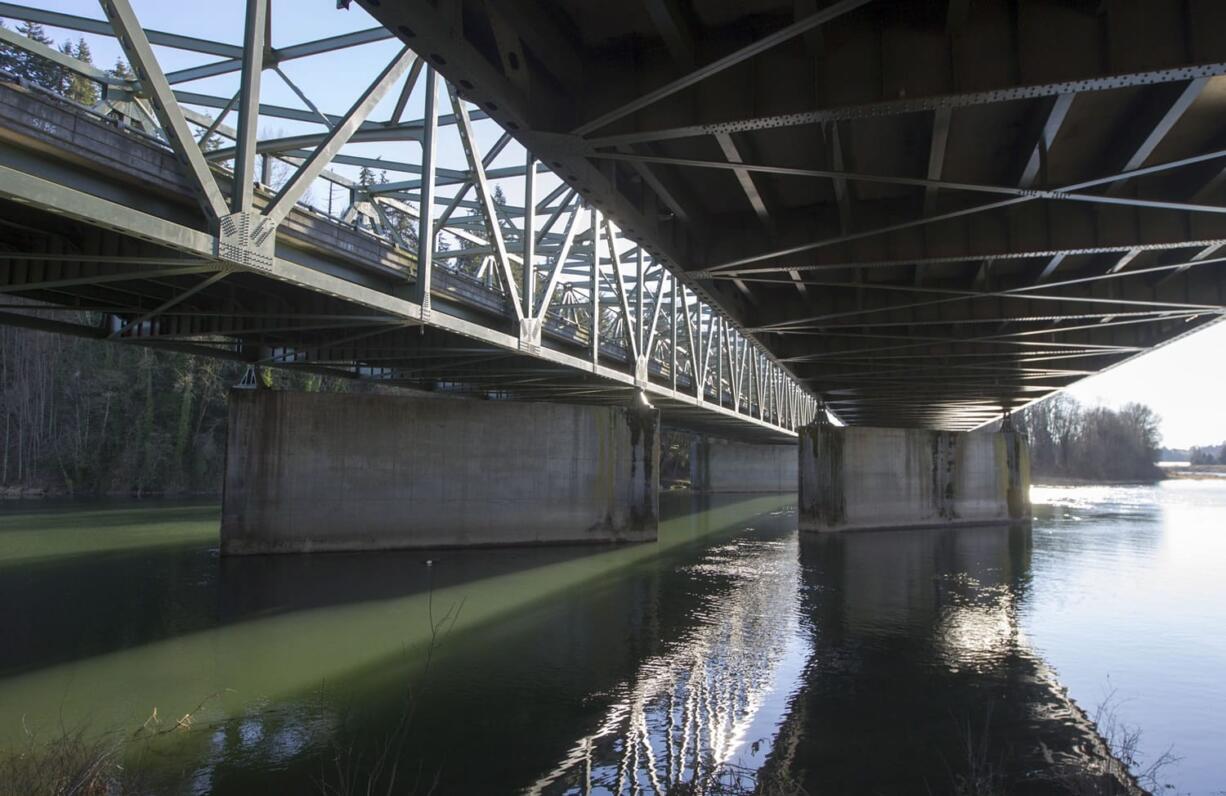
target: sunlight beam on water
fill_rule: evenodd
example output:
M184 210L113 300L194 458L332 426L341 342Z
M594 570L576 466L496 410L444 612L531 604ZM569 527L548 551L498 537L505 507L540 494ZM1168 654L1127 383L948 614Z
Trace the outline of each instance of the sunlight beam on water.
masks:
M120 552L217 544L220 510L216 505L160 507L80 509L65 510L53 503L37 511L6 510L0 513L0 572L7 568L52 562L68 558Z
M84 723L99 728L136 727L156 708L161 716L182 716L212 694L222 695L206 704L196 719L205 723L243 714L250 706L300 696L361 667L393 658L421 656L431 639L429 618L432 603L435 620L463 604L454 631L467 632L526 608L533 603L654 558L700 538L735 527L752 516L776 507L779 498L761 496L695 516L684 516L662 522L659 543L604 548L557 563L397 598L291 611L176 636L0 680L0 744L18 741L25 726Z

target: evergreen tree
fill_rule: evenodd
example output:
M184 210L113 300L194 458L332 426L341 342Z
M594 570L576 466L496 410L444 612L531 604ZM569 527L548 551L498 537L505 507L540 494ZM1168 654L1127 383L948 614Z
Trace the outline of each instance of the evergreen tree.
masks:
M18 52L16 48L4 42L0 41L0 72L4 72L12 75L18 75L17 64ZM0 22L0 29L5 29L6 27L2 19Z
M62 92L65 77L64 70L58 65L46 59L18 48L10 48L10 64L6 70L21 78L51 91ZM16 30L19 34L33 41L53 49L55 44L40 24L26 21L20 24Z
M122 79L129 80L134 80L135 76L127 63L120 55L116 60L115 64L108 72L111 76Z
M68 98L83 105L90 107L94 106L99 100L99 92L98 85L82 75L72 72L65 71L62 89L63 94ZM61 52L87 64L92 64L92 54L88 44L83 38L79 38L75 45L70 41L66 41L61 47Z

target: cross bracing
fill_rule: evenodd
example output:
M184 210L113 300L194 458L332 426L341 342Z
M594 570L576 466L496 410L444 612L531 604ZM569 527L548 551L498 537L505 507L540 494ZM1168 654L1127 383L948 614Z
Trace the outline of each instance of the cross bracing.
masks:
M1226 303L1226 126L1225 5L1217 1L923 0L752 0L736 3L650 0L622 5L580 0L513 3L514 13L492 13L489 3L358 2L403 41L416 45L475 102L558 171L567 187L603 204L641 246L677 265L701 295L718 306L848 422L969 429L1220 319ZM1032 351L1082 351L1077 367L1036 380L1026 369ZM968 382L958 365L978 358L995 365L994 375ZM886 375L881 356L911 357L916 367ZM872 356L872 367L842 368L835 363Z
M14 299L0 314L1 322L372 381L489 397L601 402L650 401L678 425L782 442L818 413L817 399L735 321L677 277L677 265L637 244L630 230L557 177L420 57L378 27L282 47L271 46L275 15L268 0L246 2L241 43L216 42L169 31L146 30L129 0L104 0L99 19L0 2L0 15L115 39L135 76L117 77L4 29L3 42L98 83L102 100L89 108L9 74L0 87L0 190L10 224L0 234L0 291ZM382 59L367 82L344 81L353 88L344 107L331 107L291 71L300 61L381 46ZM166 52L195 54L191 64ZM183 30L191 30L191 12L183 12ZM291 126L270 131L269 120Z

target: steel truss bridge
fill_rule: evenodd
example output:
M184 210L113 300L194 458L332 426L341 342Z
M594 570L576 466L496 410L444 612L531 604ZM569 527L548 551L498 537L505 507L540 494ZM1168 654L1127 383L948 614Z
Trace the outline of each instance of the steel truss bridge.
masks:
M627 401L637 389L679 423L780 440L826 407L848 423L969 429L1221 318L1226 302L1226 36L1226 5L1214 0L946 0L796 0L595 2L591 0L358 0L383 26L273 48L268 0L247 0L241 45L142 28L127 0L103 0L104 20L0 3L0 16L117 38L138 79L120 79L2 29L3 40L106 87L101 104L85 109L22 84L4 89L0 182L4 204L5 291L39 302L39 310L9 308L5 321L431 389L565 401ZM326 114L312 98L322 87L291 79L298 62L383 47L389 61L342 114ZM195 56L162 69L152 47ZM355 180L360 166L390 173L387 183ZM263 132L270 121L295 127L289 134ZM67 321L85 310L105 326ZM274 89L293 102L270 103Z
M1226 159L1226 4L1215 0L777 0L507 1L357 0L575 187L624 225L652 253L706 287L705 293L847 423L969 429L1219 318L1226 301L1224 170Z
M665 423L750 440L785 442L818 414L819 402L770 353L674 265L635 241L635 231L570 184L462 96L466 84L446 82L427 61L380 26L278 48L272 46L273 14L269 0L247 0L238 45L144 28L128 0L103 0L98 19L0 2L0 17L114 39L134 74L108 72L3 27L0 46L99 86L101 100L87 107L33 80L0 72L0 290L12 298L0 312L2 323L392 385L493 398L656 405ZM355 87L342 114L324 112L310 83L292 78L300 62L331 57L339 85ZM353 77L352 63L371 63L372 80ZM194 84L227 85L219 94L192 90ZM182 14L186 32L203 9ZM274 104L276 90L295 104ZM271 122L293 129L268 133Z

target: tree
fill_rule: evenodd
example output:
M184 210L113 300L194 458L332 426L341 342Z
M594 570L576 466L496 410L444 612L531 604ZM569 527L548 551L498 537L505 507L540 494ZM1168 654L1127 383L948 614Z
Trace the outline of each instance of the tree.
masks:
M5 70L27 81L51 91L62 93L64 88L65 70L57 64L20 48L5 46L2 64ZM17 26L17 33L49 48L54 48L54 42L39 23L26 21Z
M127 63L122 56L118 56L114 65L108 72L111 76L126 80L134 80L135 76Z
M1131 402L1116 410L1106 407L1086 407L1064 394L1059 394L1025 409L1016 425L1019 431L1025 434L1030 445L1032 468L1035 474L1096 480L1150 480L1160 476L1154 464L1160 456L1160 418L1147 406Z
M99 88L97 84L84 76L74 72L64 71L62 93L68 98L85 106L92 107L99 101ZM87 64L92 64L92 54L88 44L83 38L79 38L75 45L70 41L65 41L61 47L61 52Z
M0 72L5 72L14 75L18 75L18 55L19 51L14 47L6 42L0 41ZM4 22L0 19L0 29L6 29Z

